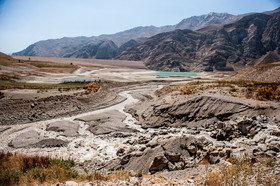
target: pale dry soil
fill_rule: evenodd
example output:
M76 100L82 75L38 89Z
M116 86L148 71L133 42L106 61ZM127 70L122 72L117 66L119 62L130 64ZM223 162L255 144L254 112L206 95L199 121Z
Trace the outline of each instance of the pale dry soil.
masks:
M198 132L193 128L186 126L167 126L147 127L149 123L144 125L140 119L132 115L130 108L135 109L145 116L149 116L153 111L148 109L172 104L189 99L191 96L158 95L154 92L167 85L184 83L192 81L214 80L222 78L228 74L219 73L201 73L194 77L180 77L160 78L154 75L156 72L145 69L142 62L134 62L107 60L88 60L56 58L39 58L31 57L32 60L49 61L56 63L72 63L79 67L74 72L56 73L40 72L35 68L24 74L20 81L42 83L62 83L66 78L85 77L100 78L104 83L98 92L90 95L83 95L83 90L62 91L54 90L43 91L33 90L3 90L4 98L0 99L0 103L4 106L0 127L0 150L34 155L47 156L64 159L72 159L78 163L76 170L83 174L85 169L91 172L100 171L107 172L112 162L123 159L126 154L140 153L135 157L140 157L148 151L153 150L155 145L180 137L201 138L211 141L212 145L206 150L219 151L216 149L232 148L233 154L242 156L252 142L245 136L229 141L220 141L211 137L213 132L200 128ZM180 185L200 185L204 183L204 178L209 169L214 170L219 169L219 165L225 165L229 163L221 159L220 164L202 165L182 170L169 171L165 169L154 174L143 172L143 177L139 178L134 177L138 172L132 171L132 177L125 181L117 180L109 182L83 183L82 185L90 184L97 185L150 185L154 184L163 185L169 184ZM271 131L278 131L280 126L276 122L268 123L265 130L254 136L254 145L265 136L270 135ZM24 107L20 105L6 112L4 110L10 108L9 103L13 104L21 101L24 105L29 104L28 110L24 111ZM32 120L24 117L27 112L37 112L39 108L42 113ZM202 96L220 98L227 95L222 95L218 92L208 92ZM252 107L256 105L254 101L241 98L237 101ZM278 103L259 102L259 104L269 107L279 107ZM129 166L136 170L132 159L129 165L125 164L122 168L129 172ZM5 73L15 72L19 73L22 69L5 68ZM279 143L279 137L268 138ZM24 113L22 117L16 116L17 113ZM28 59L28 57L18 57L18 59ZM9 117L9 112L13 112L13 117ZM61 185L77 184L69 182ZM43 117L45 111L49 114ZM47 107L42 106L49 103ZM236 102L235 98L231 101Z

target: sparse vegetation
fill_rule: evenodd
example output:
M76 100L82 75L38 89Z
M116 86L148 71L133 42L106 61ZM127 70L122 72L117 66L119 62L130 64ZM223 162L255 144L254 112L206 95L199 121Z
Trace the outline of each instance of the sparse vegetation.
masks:
M180 148L183 149L185 149L186 151L187 147L185 144L180 144Z
M48 157L30 156L19 154L6 153L0 152L0 185L24 185L47 184L51 184L73 180L78 182L87 181L105 181L120 180L124 180L128 181L130 176L131 176L128 172L121 170L108 174L99 171L89 174L89 170L84 169L85 174L79 175L74 169L75 163L71 160L66 160L52 159ZM142 171L137 174L138 178L142 176Z
M0 80L0 90L11 89L37 89L41 90L48 89L57 89L60 91L68 91L71 89L78 89L82 88L86 90L86 93L96 92L100 87L100 84L96 82L70 82L58 84L53 84L35 83L31 83L19 82L11 80L10 81L6 80Z
M275 165L276 158L267 158L263 157L263 158L252 159L245 155L245 156L241 158L231 157L227 160L233 165L229 166L224 166L218 171L208 172L206 175L205 185L217 186L230 185L247 185L251 184L262 185L279 185L280 183L279 179L277 179L276 175L270 174L269 173Z
M192 82L182 85L172 86L168 86L164 87L161 91L161 93L165 93L178 92L178 94L185 95L193 95L203 91L212 89L215 90L221 90L221 88L225 88L223 90L231 94L238 94L239 96L243 96L250 99L265 100L276 101L280 101L280 82L278 83L265 83L246 81L209 81L205 82L195 81L197 82Z
M83 89L87 90L86 91L86 95L87 94L94 92L97 92L99 90L100 86L100 84L96 82L91 82L89 83L84 86L83 85Z
M22 155L18 154L6 153L0 152L0 181L1 185L33 185L39 183L39 184L48 183L62 182L68 180L75 179L78 177L78 173L72 169L74 165L75 165L73 161L68 161L52 159L48 157L30 156Z

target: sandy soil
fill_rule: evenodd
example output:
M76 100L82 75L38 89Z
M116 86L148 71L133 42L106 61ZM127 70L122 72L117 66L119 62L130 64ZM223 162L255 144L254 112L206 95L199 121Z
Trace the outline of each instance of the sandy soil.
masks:
M74 65L90 66L93 67L95 66L100 67L120 67L144 69L146 69L146 68L143 62L139 61L135 61L117 60L109 60L95 59L91 59L71 58L66 58L48 57L28 56L11 56L14 57L16 59L25 60L29 60L29 57L31 61L41 61L57 63L71 63Z

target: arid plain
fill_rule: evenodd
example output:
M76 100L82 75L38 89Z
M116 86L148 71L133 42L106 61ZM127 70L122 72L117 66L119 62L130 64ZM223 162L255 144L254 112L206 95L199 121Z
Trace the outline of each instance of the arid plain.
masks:
M1 152L8 152L48 157L67 160L72 160L77 164L72 168L80 175L95 175L91 177L83 177L81 184L98 184L133 185L138 184L213 185L218 184L227 178L227 183L234 184L245 182L252 184L279 183L279 158L275 159L279 154L280 129L279 121L280 110L278 90L279 84L256 84L239 80L229 81L232 73L218 72L208 72L198 73L194 76L180 76L164 77L158 76L156 71L147 70L142 62L128 61L61 58L26 57L17 56L13 58L1 54L1 64L0 135L1 139L0 148ZM267 97L260 97L261 88L265 91L274 91ZM268 68L278 68L279 64L274 66ZM245 161L241 166L240 161Z

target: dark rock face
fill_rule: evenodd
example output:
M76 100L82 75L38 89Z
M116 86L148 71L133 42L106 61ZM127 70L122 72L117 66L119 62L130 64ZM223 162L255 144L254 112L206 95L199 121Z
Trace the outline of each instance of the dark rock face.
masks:
M117 46L113 41L107 40L106 41L102 41L95 43L91 43L84 46L80 49L72 53L64 55L63 57L68 57L83 58L87 58L106 59L110 59L116 56L117 54L118 47Z
M254 14L246 16L232 23L224 25L206 27L197 31L185 30L176 30L171 32L159 34L150 38L143 43L135 46L122 53L117 59L136 60L141 60L146 62L147 67L154 70L175 71L205 71L218 70L225 71L237 69L247 64L254 64L255 60L262 60L261 57L272 51L275 51L273 58L277 60L280 55L280 30L280 16L277 12L271 15L263 14ZM257 64L263 63L261 61Z

